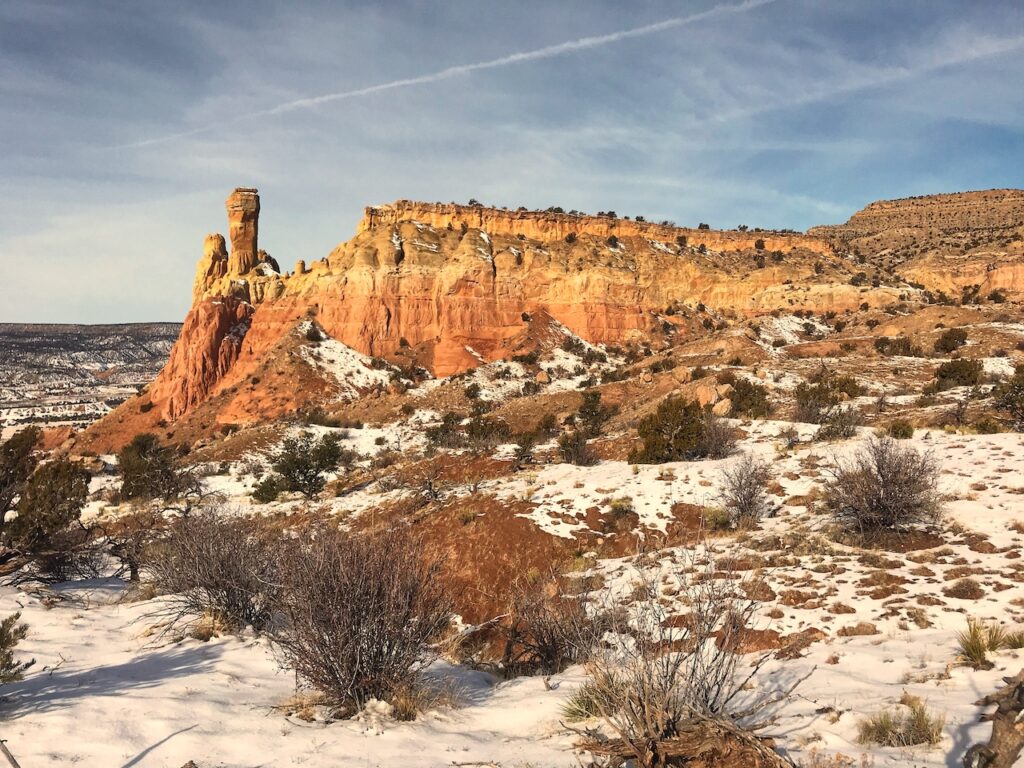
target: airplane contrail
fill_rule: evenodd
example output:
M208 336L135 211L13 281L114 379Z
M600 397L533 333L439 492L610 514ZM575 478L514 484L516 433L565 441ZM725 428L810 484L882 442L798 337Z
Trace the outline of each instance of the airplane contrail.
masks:
M433 83L482 70L494 69L526 62L556 57L617 42L623 40L645 36L684 26L716 16L743 13L772 3L778 0L745 0L737 4L719 5L691 15L671 18L654 23L602 35L586 37L512 54L486 61L454 66L430 73L360 88L295 99L272 107L236 117L232 121L276 115L298 110L311 108L327 103L366 96L386 91ZM170 141L215 130L222 126L224 122L127 144L121 147L141 147Z

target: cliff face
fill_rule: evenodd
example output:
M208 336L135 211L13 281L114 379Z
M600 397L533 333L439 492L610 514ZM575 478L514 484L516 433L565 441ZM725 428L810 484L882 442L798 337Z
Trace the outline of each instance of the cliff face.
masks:
M916 200L873 204L844 228L818 228L811 234L690 229L610 217L409 202L367 208L355 236L318 261L299 261L291 274L283 273L275 260L258 248L259 196L254 189L237 189L227 200L230 246L222 235L207 236L193 286L193 305L168 363L148 392L163 419L174 420L219 393L252 381L268 355L299 323L312 317L328 335L363 354L394 358L405 353L441 377L507 356L527 317L543 311L589 342L620 344L642 339L676 322L669 307L701 304L737 319L778 310L843 311L895 303L908 294L895 278L874 288L851 284L851 276L870 267L834 253L832 243L844 242L836 232L872 232L879 227L934 219L930 208ZM975 221L979 200L964 208L961 200L941 200L937 204L946 222L960 216ZM1001 194L980 203L997 205L993 220L1013 219L1022 195ZM944 271L944 282L976 278L972 266ZM1003 282L1016 286L1021 270L1007 270ZM923 282L922 268L907 272Z
M854 308L866 301L879 305L896 300L896 290L864 290L848 285L848 270L821 238L774 232L717 232L602 217L407 202L367 209L354 238L338 246L328 257L282 275L275 261L257 248L259 199L254 190L238 190L227 199L232 251L219 234L207 237L194 284L194 304L172 359L150 391L167 419L175 419L206 398L251 376L263 356L302 319L312 316L329 335L364 354L389 357L408 347L434 374L442 377L509 354L509 342L523 329L524 317L543 310L588 341L619 344L645 336L663 320L657 316L673 303L708 306L753 315L783 306L795 309ZM825 274L816 275L814 265L826 262Z

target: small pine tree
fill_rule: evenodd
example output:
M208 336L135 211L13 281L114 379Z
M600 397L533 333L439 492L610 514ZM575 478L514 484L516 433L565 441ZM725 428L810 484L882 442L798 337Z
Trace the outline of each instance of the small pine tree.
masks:
M170 499L175 498L181 490L180 479L174 465L174 453L170 447L161 445L157 436L151 433L140 433L117 454L118 464L122 477L121 496L126 499L141 499L145 500L157 498Z
M0 530L5 525L8 514L14 510L16 501L24 485L35 469L37 462L34 449L40 435L40 430L36 427L29 427L18 432L0 444Z
M352 452L343 450L336 435L328 433L318 440L310 433L304 432L297 437L287 438L272 462L273 470L279 474L287 490L300 492L307 498L312 498L322 491L326 483L325 474L336 469L344 460L348 465L354 458Z
M23 623L19 624L20 612L17 612L0 621L0 685L21 680L25 671L35 663L34 659L24 662L14 659L14 650L17 644L27 636L28 630L28 625Z
M17 506L18 516L5 527L4 538L8 544L24 552L38 554L50 551L70 549L80 536L70 537L66 536L71 525L78 521L88 494L89 475L81 465L66 459L57 459L44 465L30 478L23 491Z

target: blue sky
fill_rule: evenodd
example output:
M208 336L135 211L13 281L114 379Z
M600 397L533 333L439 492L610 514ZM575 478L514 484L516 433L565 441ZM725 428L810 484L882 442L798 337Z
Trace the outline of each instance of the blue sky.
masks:
M805 227L842 221L871 200L937 192L1024 185L1024 2L922 0L830 2L819 0L500 2L148 2L6 0L0 7L0 194L1 322L117 322L182 319L188 307L193 272L206 232L226 231L223 200L234 186L258 186L262 195L261 244L284 265L321 258L352 233L365 205L405 198L614 211L692 225Z

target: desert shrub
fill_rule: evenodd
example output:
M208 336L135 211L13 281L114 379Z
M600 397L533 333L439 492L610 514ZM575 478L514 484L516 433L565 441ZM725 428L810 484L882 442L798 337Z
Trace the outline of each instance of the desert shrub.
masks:
M731 429L719 419L704 409L695 401L687 401L680 398L668 397L660 403L656 411L640 420L637 427L638 434L644 441L642 447L631 451L629 458L630 463L652 464L703 458L722 458L730 454L736 442Z
M313 343L317 343L323 340L323 336L320 330L315 325L311 323L304 333L306 340Z
M467 424L465 429L467 441L475 448L486 448L495 446L509 441L511 437L511 430L505 422L491 418L474 417Z
M888 436L898 440L913 438L914 429L913 425L908 421L904 419L897 419L890 423L886 431Z
M586 591L572 595L563 594L563 578L554 573L547 578L521 578L512 586L507 620L500 626L505 642L501 665L506 674L511 676L534 673L553 674L561 671L570 665L587 661L610 622L609 616L603 612L589 613L588 608L589 595Z
M558 450L564 462L580 466L588 466L594 464L596 460L589 448L585 434L578 430L562 434L558 440Z
M40 436L40 430L35 427L29 427L19 431L5 441L0 442L0 531L7 522L7 517L13 510L24 485L35 469L38 461L34 452L34 448Z
M855 436L858 428L862 422L860 411L852 407L836 407L826 417L815 435L815 439L825 441L849 439Z
M267 629L275 618L279 599L279 576L276 569L276 555L280 542L280 532L258 518L241 517L217 508L206 508L177 519L168 527L165 535L149 549L144 559L146 576L161 593L165 593L173 619L208 616L233 630L240 630L249 625L258 632Z
M88 494L89 475L81 465L62 458L44 464L28 480L17 503L17 516L4 527L4 540L7 545L33 558L44 573L60 578L70 576L74 572L75 558L89 542L90 532L80 521L80 515Z
M816 424L820 424L827 420L838 406L839 398L835 390L823 383L812 384L805 382L800 382L794 392L796 405L795 420L802 422Z
M858 741L863 744L878 744L889 747L907 747L922 744L936 745L941 739L945 720L942 716L931 713L920 699L911 699L905 707L898 710L884 710L861 720L858 724Z
M730 394L731 406L730 415L734 417L743 416L748 416L752 418L765 418L771 413L771 407L767 395L768 390L764 386L745 379L737 379Z
M601 405L601 392L597 390L589 390L583 393L583 400L575 415L576 422L585 435L589 438L597 437L601 434L604 425L616 412L616 408Z
M474 400L479 399L481 392L481 388L479 384L474 382L465 387L464 394L467 399Z
M967 343L967 333L965 329L961 328L950 328L943 332L940 337L936 341L934 347L936 352L945 353L953 352L963 346Z
M991 417L985 416L974 422L973 427L978 434L997 434L1005 431L1003 425Z
M1024 432L1024 366L1019 365L1015 370L1015 374L1009 381L997 386L995 393L997 407L1008 415L1013 429L1018 432Z
M461 446L464 441L460 428L462 417L453 412L446 412L443 416L440 424L427 428L425 435L430 445L434 447L455 448Z
M420 671L438 655L433 644L450 625L451 602L440 576L441 561L423 554L422 542L401 525L377 532L348 535L328 526L306 530L283 547L279 571L283 589L284 622L271 638L282 666L294 671L300 680L324 694L326 702L342 715L361 709L370 699L389 700L417 685Z
M342 463L351 464L355 457L353 453L342 449L338 436L328 432L318 440L310 432L304 432L297 436L286 438L272 460L271 466L280 477L280 485L284 490L299 492L308 499L312 498L322 491L326 483L325 475L339 467Z
M24 672L34 664L34 660L24 661L17 660L14 655L17 644L28 635L28 625L24 623L19 623L21 613L17 612L4 618L0 623L0 685L18 681L22 679Z
M981 382L983 371L983 364L979 360L957 359L942 363L938 368L935 375L935 387L937 391L945 391L952 388L964 386L975 386Z
M547 413L538 422L535 428L536 433L540 435L552 435L557 434L558 430L557 421L553 413Z
M914 525L935 523L941 514L942 498L938 490L938 468L930 455L918 453L912 446L902 446L888 437L874 437L848 462L839 462L824 490L825 502L835 521L845 529L869 537L886 531L903 532Z
M278 476L272 475L268 475L259 482L255 487L252 494L252 498L257 502L263 504L277 501L283 489L281 480Z
M795 680L787 688L766 686L748 695L748 683L776 650L752 657L744 655L743 639L755 623L756 603L744 596L757 586L748 578L733 580L715 579L715 560L706 547L701 565L693 554L684 572L673 573L680 588L680 604L690 607L686 617L670 616L660 597L658 574L641 575L628 616L617 619L587 666L591 683L581 713L597 710L616 738L582 745L599 754L612 755L644 768L689 764L699 753L702 760L727 739L774 760L778 757L750 734L766 722L765 711L788 697L800 682Z
M751 526L770 513L772 508L767 492L767 486L771 478L771 472L768 464L753 457L746 453L722 471L719 487L719 501L728 514L730 526L742 528Z
M924 352L920 346L913 344L909 337L902 336L892 338L888 337L881 337L875 340L874 345L875 349L884 355L889 356L924 357Z
M169 500L178 497L184 490L184 476L175 467L174 452L172 448L161 444L157 436L151 433L142 433L135 436L132 441L117 454L119 472L122 478L121 495L123 499L141 499L145 500L159 498Z

